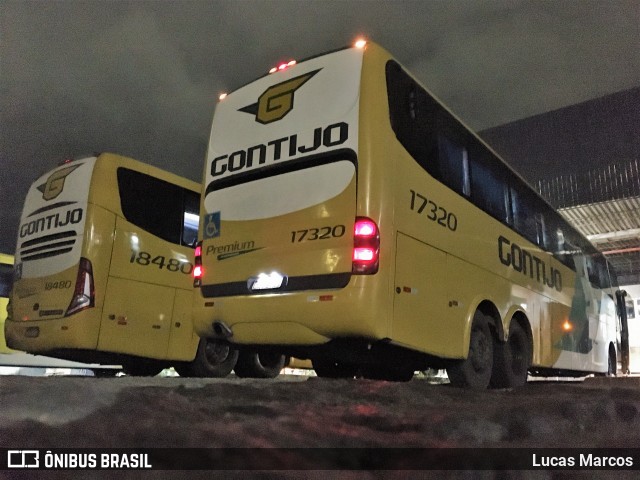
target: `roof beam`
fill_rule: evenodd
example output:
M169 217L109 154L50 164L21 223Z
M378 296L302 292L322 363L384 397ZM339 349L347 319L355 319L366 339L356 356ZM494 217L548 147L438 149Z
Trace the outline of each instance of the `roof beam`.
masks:
M594 244L598 244L631 239L640 238L640 228L621 231L609 232L591 235L587 235L587 239Z

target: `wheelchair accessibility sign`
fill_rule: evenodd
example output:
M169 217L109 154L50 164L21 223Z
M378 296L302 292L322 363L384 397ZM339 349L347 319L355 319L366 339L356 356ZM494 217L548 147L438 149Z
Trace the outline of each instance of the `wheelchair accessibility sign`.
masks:
M205 215L204 228L204 232L203 236L205 239L214 238L220 236L220 211Z

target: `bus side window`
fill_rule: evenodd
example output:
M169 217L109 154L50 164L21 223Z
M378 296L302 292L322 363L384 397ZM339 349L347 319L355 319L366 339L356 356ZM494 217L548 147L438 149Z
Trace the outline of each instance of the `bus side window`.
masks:
M435 136L436 130L436 117L437 105L420 85L415 82L395 61L389 61L386 66L387 92L391 126L398 140L419 165L433 176L437 176L437 141Z
M183 192L184 194L183 217L182 236L181 234L182 244L194 248L197 241L199 222L199 203L200 199L197 193L185 189Z
M541 246L546 249L549 247L548 242L548 238L547 231L545 223L545 218L543 213L536 213L535 218L536 224L536 228L537 244Z
M453 141L444 135L438 135L438 147L439 179L457 192L469 197L471 191L470 182L468 152L466 148Z
M470 169L471 177L471 196L473 203L481 208L502 222L508 222L507 209L508 202L506 197L508 193L506 183L501 179L497 169L492 166L486 157L481 147L472 150Z
M627 312L627 319L635 319L635 311L633 303L633 300L629 299L627 299L625 303L626 304Z
M527 197L523 190L519 191L512 187L511 192L511 199L514 228L522 235L529 240L535 243L538 243L538 229L535 217L535 212L530 198Z
M183 221L182 203L178 200L182 197L182 189L176 185L136 171L120 167L117 172L122 212L128 221L156 236L173 243L180 244Z

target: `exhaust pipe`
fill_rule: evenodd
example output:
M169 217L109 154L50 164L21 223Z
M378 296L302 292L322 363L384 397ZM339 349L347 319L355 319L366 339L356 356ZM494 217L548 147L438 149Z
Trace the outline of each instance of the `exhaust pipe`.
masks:
M225 338L229 338L233 336L233 333L230 327L225 323L221 321L216 321L212 323L212 327L214 332L217 337Z

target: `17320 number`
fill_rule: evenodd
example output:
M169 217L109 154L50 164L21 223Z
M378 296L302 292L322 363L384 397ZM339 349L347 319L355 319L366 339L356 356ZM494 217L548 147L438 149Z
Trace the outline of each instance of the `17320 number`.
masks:
M411 199L410 206L411 210L419 214L424 214L427 218L452 231L456 231L458 224L458 220L455 214L448 211L426 197L410 189L411 195Z
M306 229L291 232L291 242L294 243L298 242L318 240L341 237L345 234L347 228L343 225L337 225L332 227L328 226L324 227Z

